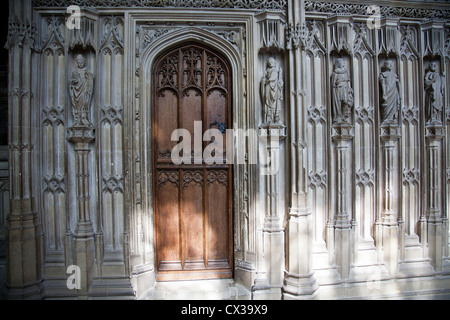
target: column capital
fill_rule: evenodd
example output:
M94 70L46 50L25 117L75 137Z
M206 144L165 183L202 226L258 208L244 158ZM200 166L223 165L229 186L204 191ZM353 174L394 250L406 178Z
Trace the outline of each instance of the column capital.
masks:
M73 143L89 143L95 140L95 129L91 126L75 126L75 125L69 128L68 128L67 132L68 140Z
M445 134L445 128L441 125L427 125L425 128L425 135L427 139L439 140L444 138Z
M380 127L380 138L382 141L385 140L396 140L400 138L401 136L401 130L399 126L397 125L384 125Z
M354 138L354 128L353 126L349 124L344 124L346 125L336 125L332 126L331 130L332 140L336 142L343 141L348 141Z

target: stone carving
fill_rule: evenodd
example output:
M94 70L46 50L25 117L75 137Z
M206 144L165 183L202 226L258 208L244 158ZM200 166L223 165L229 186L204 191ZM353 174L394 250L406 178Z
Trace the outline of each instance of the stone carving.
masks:
M260 22L261 35L260 52L264 51L269 52L273 51L274 52L280 51L284 49L284 46L282 42L281 27L280 21L267 18Z
M355 121L359 122L360 124L364 124L364 123L368 124L372 124L374 123L373 119L374 113L373 107L365 107L361 106L355 110Z
M280 111L282 107L283 93L283 88L284 84L283 80L283 76L280 66L279 68L275 59L271 57L268 59L266 71L265 75L262 78L260 84L260 91L264 113L264 119L265 123L280 123Z
M65 178L60 176L54 176L50 177L50 176L43 179L44 185L44 193L60 194L64 194L65 192Z
M418 185L420 181L420 172L418 169L414 168L410 169L404 168L403 171L403 184L405 185L410 184L414 184Z
M114 16L102 17L102 19L104 32L103 33L100 47L102 48L101 51L104 52L108 49L116 54L123 54L123 50L124 44L122 38L120 34L120 26L123 26L124 21L122 17Z
M378 52L387 56L391 54L398 55L399 49L399 35L397 27L389 26L385 26L379 31L378 48Z
M332 100L333 98L332 106L333 124L350 124L351 116L351 112L353 105L353 91L351 87L349 70L346 68L344 59L340 58L336 60L333 73L331 77L332 87Z
M5 48L9 50L16 46L22 47L27 46L34 49L35 47L35 43L37 32L36 24L31 22L27 19L24 21L20 21L17 17L9 21L7 42L6 43Z
M308 120L312 123L317 124L321 123L326 124L326 107L322 106L310 106L308 109Z
M354 23L353 28L355 34L355 38L353 46L353 53L358 54L363 58L369 58L374 55L374 50L373 50L371 41L369 39L370 33L368 33L368 29L366 23Z
M238 30L225 30L217 28L215 29L207 29L221 36L226 40L236 47L239 48L240 48L240 31Z
M102 192L107 193L123 193L124 189L124 180L122 176L103 176L102 181L103 185Z
M114 0L108 1L86 0L77 0L76 4L82 7L102 7L106 6L115 7L175 7L216 8L254 9L283 10L286 8L286 0L280 0L231 0L220 1L214 0ZM67 7L73 3L67 0L33 0L33 7Z
M444 55L448 58L450 59L450 28L446 28L445 31L445 36L444 51Z
M122 125L123 123L123 108L120 106L115 106L117 107L111 106L104 106L101 110L101 124L103 124L107 123L111 125Z
M381 72L379 77L380 89L381 124L398 124L398 114L401 103L400 92L400 83L397 74L392 71L393 66L391 61L387 60L382 67Z
M305 1L305 12L328 13L332 13L344 15L358 15L369 16L373 14L373 10L370 10L370 5L362 4L350 4L338 2L308 1ZM429 9L423 8L413 8L389 6L380 6L380 17L402 17L425 18L440 18L445 19L450 17L450 10Z
M369 168L370 169L364 170L361 169L356 172L356 185L361 186L359 187L373 186L374 184L374 172L373 170Z
M292 23L286 26L286 48L287 50L296 49L300 47L301 46L305 46L306 40L307 42L308 34L309 34L308 29L305 24L296 23L295 27Z
M47 35L41 50L43 52L47 55L64 55L65 40L61 32L61 26L65 23L62 17L51 16L46 18L47 28Z
M65 114L63 106L58 106L54 107L46 107L42 112L42 116L43 120L42 123L46 126L57 126L64 125L64 114Z
M322 171L319 172L311 171L309 175L309 187L312 189L325 189L327 186L327 176L326 172Z
M97 31L97 21L84 15L82 15L80 19L80 29L75 28L71 30L67 33L67 41L69 49L73 51L81 51L90 50L97 51L96 29Z
M352 54L352 39L351 41L352 33L352 29L349 20L345 22L339 22L334 24L330 26L330 46L329 51L334 51L338 53L346 52L348 54Z
M437 64L435 62L431 62L426 71L424 83L425 89L425 118L427 124L441 124L442 122L443 99L444 91L444 81L439 72Z
M292 23L286 26L286 49L289 50L296 49L300 47L303 47L314 56L317 56L318 52L326 52L325 46L321 40L322 34L321 30L319 28L321 22L313 21L308 21L303 24L298 23L294 26Z
M73 72L69 81L69 90L75 126L82 126L91 127L92 125L89 119L91 102L93 94L94 80L93 74L87 69L85 59L83 55L79 54L76 58L77 70Z
M156 39L170 31L169 29L153 29L151 30L143 30L142 48L144 52L145 51L149 45L155 41Z
M226 0L222 1L212 0L114 0L108 1L86 0L77 0L76 4L82 7L103 7L107 6L114 7L172 7L219 8L228 8L262 10L285 10L287 6L286 0ZM358 15L371 16L373 11L367 9L371 6L370 5L360 4L353 4L316 1L305 1L305 11L319 13L332 13ZM402 17L425 18L440 18L445 19L450 17L450 10L446 10L419 8L415 8L388 6L380 6L380 13L381 17ZM67 7L73 3L67 0L33 0L33 7Z
M403 62L404 61L412 61L416 59L420 55L417 51L416 46L414 39L415 39L414 31L408 24L408 26L400 28L401 37L400 48L400 56Z

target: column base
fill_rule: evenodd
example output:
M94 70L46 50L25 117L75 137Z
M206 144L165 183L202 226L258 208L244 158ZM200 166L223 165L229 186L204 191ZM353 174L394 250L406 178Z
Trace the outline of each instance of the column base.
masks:
M430 261L436 272L442 271L443 243L443 236L442 238L443 231L443 227L442 220L439 222L428 222L427 229L428 237L427 235L428 241L428 254L431 261Z
M25 285L18 287L20 286L11 286L7 285L6 287L7 289L6 300L40 300L42 299L42 295L41 291L39 287L39 283L35 283L25 284Z
M270 288L260 289L253 289L251 293L252 297L252 300L280 300L282 297L282 292L280 287L268 287Z
M94 239L93 232L88 231L90 230L88 225L92 226L89 221L89 224L85 225L81 223L77 224L77 229L74 235L74 259L73 263L80 268L81 275L80 280L80 288L78 291L78 295L79 299L87 298L88 291L93 279L95 268L94 261L95 263L95 256Z
M334 232L335 240L335 259L338 270L342 280L348 279L350 275L351 257L351 251L352 251L350 239L351 237L351 228L349 227L344 228L336 227ZM350 223L347 224L350 225Z
M398 255L399 251L398 246L398 225L383 225L382 229L383 253L383 259L385 263L389 273L391 277L396 277L398 269L399 256Z
M316 299L319 287L313 273L302 275L293 274L286 271L283 283L282 292L282 296L283 300L303 300Z
M93 228L92 223L91 221L86 221L84 222L77 222L77 223L74 234L74 238L78 239L81 238L93 237L94 236L94 232Z

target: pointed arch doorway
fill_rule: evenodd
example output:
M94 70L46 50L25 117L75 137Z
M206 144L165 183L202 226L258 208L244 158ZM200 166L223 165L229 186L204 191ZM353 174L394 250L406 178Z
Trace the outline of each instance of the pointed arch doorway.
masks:
M231 278L233 274L232 189L232 167L226 163L224 154L223 164L206 164L205 159L192 152L190 163L177 165L172 161L171 154L172 150L180 141L170 141L174 129L186 129L191 135L191 150L194 150L194 122L201 121L201 136L207 129L216 128L222 132L224 147L226 143L225 129L232 127L231 108L231 77L229 64L221 55L209 48L191 41L166 51L155 60L152 76L152 102L153 190L155 221L156 277L158 281ZM212 142L201 139L203 151Z

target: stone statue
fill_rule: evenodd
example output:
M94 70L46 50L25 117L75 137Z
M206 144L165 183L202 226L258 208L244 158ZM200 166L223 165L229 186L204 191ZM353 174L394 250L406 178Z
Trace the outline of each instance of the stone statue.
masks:
M74 125L91 127L92 125L89 119L90 111L90 106L93 95L94 79L93 75L86 67L85 58L80 53L76 58L77 70L74 70L69 81L69 90L74 120Z
M265 75L261 78L260 88L265 120L266 123L280 123L280 111L282 107L283 93L283 88L284 84L283 79L283 75L281 70L278 66L274 58L269 58L267 65L266 71Z
M397 74L392 71L393 66L391 61L387 60L381 68L381 72L379 77L380 89L381 120L381 124L398 124L398 112L401 104L400 89L400 83Z
M333 98L332 106L333 122L336 124L350 124L351 114L351 110L353 106L353 91L351 87L350 76L349 72L346 67L344 59L338 58L335 63L334 68L331 79L332 85L332 100Z
M424 82L425 92L425 111L426 123L437 124L441 124L442 122L443 99L444 93L444 82L443 78L439 73L437 64L434 62L432 62L427 69L425 76Z

